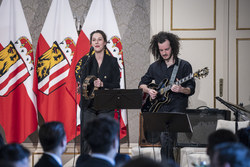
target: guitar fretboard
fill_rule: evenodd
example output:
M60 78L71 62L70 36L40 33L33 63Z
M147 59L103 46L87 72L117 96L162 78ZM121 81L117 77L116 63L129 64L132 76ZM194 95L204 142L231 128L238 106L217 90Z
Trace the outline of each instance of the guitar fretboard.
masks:
M164 92L169 91L173 85L179 85L193 78L194 75L191 73L189 75L185 77L180 80L177 81L172 84L170 84L164 88Z

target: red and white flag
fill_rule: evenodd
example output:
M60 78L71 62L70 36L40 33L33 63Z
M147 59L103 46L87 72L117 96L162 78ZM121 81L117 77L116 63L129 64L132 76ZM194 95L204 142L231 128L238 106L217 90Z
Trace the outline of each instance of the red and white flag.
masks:
M75 68L74 68L77 63L84 55L88 53L90 47L90 43L89 39L90 37L90 33L96 30L102 30L106 33L108 42L107 47L113 56L117 58L120 69L121 79L120 84L120 88L123 89L125 88L124 73L123 50L122 44L121 42L121 38L115 17L110 0L93 0L87 15L78 39L77 45L77 49L76 54L73 60L69 76L71 83L67 86L70 91L74 94L75 90L75 83L71 82L74 80L75 82ZM125 137L127 132L126 127L127 121L126 110L121 110L121 131L120 136L121 138Z
M76 124L77 106L71 96L66 89L65 83L68 76L69 70L76 47L76 43L78 36L76 29L75 24L70 6L68 0L53 0L40 35L37 46L36 57L36 62L35 66L36 70L35 80L34 81L37 86L36 90L37 96L38 110L46 122L53 121L58 121L63 122L66 133L68 141L72 140L76 135Z
M8 143L16 142L21 143L32 133L36 130L38 125L37 116L37 112L36 97L33 91L34 62L33 57L32 42L28 27L20 1L21 0L3 0L0 9L0 18L1 22L0 27L0 116L0 123L4 130L6 139Z

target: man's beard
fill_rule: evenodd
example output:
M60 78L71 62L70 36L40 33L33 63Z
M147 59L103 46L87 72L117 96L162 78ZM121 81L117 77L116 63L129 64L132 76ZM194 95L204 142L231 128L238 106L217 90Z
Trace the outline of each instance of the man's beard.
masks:
M169 58L165 59L164 60L168 62L173 56L173 54L171 53Z

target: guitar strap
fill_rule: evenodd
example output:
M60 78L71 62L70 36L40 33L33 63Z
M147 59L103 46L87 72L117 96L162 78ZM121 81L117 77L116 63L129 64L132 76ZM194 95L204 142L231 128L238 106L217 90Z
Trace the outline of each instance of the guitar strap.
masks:
M175 65L172 73L171 78L169 82L171 85L174 83L177 73L181 59L179 57L178 60L178 65Z

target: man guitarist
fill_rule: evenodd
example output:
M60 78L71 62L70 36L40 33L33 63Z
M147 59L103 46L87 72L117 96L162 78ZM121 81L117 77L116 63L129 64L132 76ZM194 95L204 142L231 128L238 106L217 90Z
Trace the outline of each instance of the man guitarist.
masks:
M154 100L159 98L159 91L147 86L154 80L155 84L165 86L171 84L173 84L170 90L170 91L165 94L167 100L161 105L157 112L183 112L187 108L188 104L188 97L194 94L195 90L195 83L194 79L189 80L181 85L174 85L173 83L189 75L192 71L192 67L189 62L186 61L179 58L178 57L180 45L178 36L174 34L167 32L160 32L153 36L151 40L149 49L152 53L156 61L150 65L146 73L141 79L139 86L145 93L149 94L150 99ZM176 141L176 133L162 132L160 137L161 145L161 156L163 161L169 158L174 159L173 152L173 148ZM166 85L161 83L164 79L168 79Z

